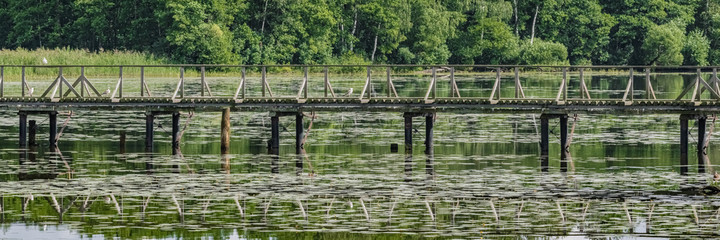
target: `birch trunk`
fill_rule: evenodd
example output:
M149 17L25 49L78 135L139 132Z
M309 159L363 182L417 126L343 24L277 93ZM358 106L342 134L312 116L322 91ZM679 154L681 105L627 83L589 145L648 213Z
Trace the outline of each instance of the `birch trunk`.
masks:
M539 9L539 6L536 6L536 10L533 19L531 34L531 38L530 43L532 45L534 41L535 29L536 21Z

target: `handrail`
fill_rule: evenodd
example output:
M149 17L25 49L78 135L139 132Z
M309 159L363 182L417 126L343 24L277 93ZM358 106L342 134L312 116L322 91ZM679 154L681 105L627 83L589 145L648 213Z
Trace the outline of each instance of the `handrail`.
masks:
M248 68L273 67L331 67L335 68L350 67L369 67L373 68L378 67L421 67L428 68L432 67L441 68L447 67L462 68L487 68L491 69L498 68L570 68L578 69L582 68L589 69L623 69L640 68L663 69L707 69L720 68L720 65L712 66L659 66L637 65L476 65L454 64L393 64L355 65L346 65L330 64L326 65L304 64L292 64L252 65L211 64L159 64L137 65L79 65L75 64L61 65L0 65L0 67L22 67L45 68L57 68L62 67L66 68L83 67L93 68L106 67L118 67L135 68L146 67L151 68L174 67L192 67L221 68L244 67Z
M362 103L367 103L374 98L384 102L392 102L396 99L410 99L415 98L423 100L425 104L432 104L443 98L461 98L458 83L455 78L455 67L444 67L440 69L436 66L473 66L494 67L495 81L491 89L468 83L473 89L464 88L463 91L473 92L491 90L491 95L466 97L463 99L484 98L492 104L501 104L505 100L513 101L530 98L548 100L557 105L568 104L578 100L591 100L590 91L585 82L584 71L588 68L599 68L604 66L552 66L552 68L561 68L562 80L557 88L552 88L558 94L548 97L526 96L520 77L520 72L523 65L186 65L163 65L164 66L179 66L179 79L170 98L173 102L194 102L195 97L218 99L233 99L238 104L246 100L247 83L252 83L246 76L247 66L254 67L253 72L262 72L261 81L262 97L276 99L295 98L298 103L314 102L316 98L343 98L335 95L328 73L330 67L365 66L366 76L360 95L352 94L352 87L344 97L357 98ZM695 77L694 83L683 87L682 93L676 98L657 99L651 81L650 74L653 69L668 68L655 66L644 67L645 85L643 99L635 99L635 93L644 89L634 87L635 66L610 66L616 68L627 68L628 72L620 71L623 75L629 73L626 88L613 90L624 91L621 99L618 95L605 99L600 98L595 100L618 100L630 105L656 100L661 101L678 101L700 105L707 100L720 101L720 80L717 75L717 67L694 67ZM57 67L58 76L37 100L43 101L49 95L50 101L54 102L61 101L71 93L77 98L92 97L88 89L92 90L99 98L109 97L112 102L120 102L123 97L124 71L129 65L116 66L112 65L94 67L119 68L119 77L113 91L108 90L102 94L97 91L85 75L85 69L94 65L78 65L80 76L71 84L64 78L63 71L67 66L58 67L45 64L39 67ZM423 70L422 76L431 75L432 79L422 95L415 93L418 89L401 89L403 93L412 92L411 96L399 96L392 79L393 67L402 67L404 66L430 66L430 70ZM302 66L302 81L294 96L280 92L276 97L272 92L267 72L268 66ZM223 91L218 91L222 96L215 96L210 89L210 84L205 74L207 66L237 66L241 67L242 78L234 92L223 96ZM385 68L386 80L385 96L381 97L374 91L383 89L376 89L373 85L372 70ZM308 88L310 83L319 85L320 80L310 82L309 75L310 68L322 68L324 86L322 90ZM162 65L141 65L140 69L140 97L151 96L145 74L145 67L156 67ZM7 98L7 86L2 86L8 81L7 72L11 67L0 65L0 96ZM22 70L20 97L26 97L25 89L33 93L25 74L27 66L17 66ZM201 77L185 79L185 66L197 66ZM514 74L514 97L510 94L509 78ZM190 86L186 97L185 88L186 80L193 85L196 78L200 84ZM578 71L580 84L575 85L577 73L567 73L574 68ZM673 72L687 75L690 71L678 70ZM703 78L702 74L710 75L708 82ZM449 77L449 81L437 81ZM683 69L688 69L692 66L682 66ZM559 75L555 69L552 74ZM511 68L498 67L500 66L510 66ZM416 86L403 84L399 86ZM712 74L706 70L712 69ZM569 96L570 90L574 96ZM709 91L706 96L703 91ZM60 97L56 97L58 92Z

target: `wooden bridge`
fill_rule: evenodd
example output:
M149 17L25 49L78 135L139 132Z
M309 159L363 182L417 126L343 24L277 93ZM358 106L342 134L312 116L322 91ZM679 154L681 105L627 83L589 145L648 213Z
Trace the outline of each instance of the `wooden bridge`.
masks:
M64 110L107 110L128 109L146 112L146 146L151 152L153 147L153 123L156 116L163 114L173 115L173 149L179 149L179 111L223 111L222 129L223 149L229 149L229 111L271 112L272 132L270 152L277 154L279 147L279 116L296 116L296 149L300 154L304 132L303 118L307 112L339 111L387 111L405 113L405 152L412 152L412 121L414 117L426 117L426 153L432 154L432 128L437 112L484 113L530 113L541 114L541 166L547 169L549 125L549 119L559 118L561 130L561 163L565 163L569 147L567 125L568 114L679 114L681 122L681 165L687 167L688 119L695 119L698 123L698 147L698 162L702 167L707 157L706 150L710 135L706 133L706 118L720 112L720 80L717 75L717 67L682 66L666 67L644 66L531 66L509 65L204 65L185 64L181 65L165 65L85 66L75 65L57 66L47 65L25 66L14 65L0 66L0 108L17 110L19 114L19 147L27 147L27 114L50 114L50 145L53 149L57 143L57 112ZM593 98L585 80L585 71L608 70L623 72L628 80L621 99ZM488 96L480 97L462 96L455 77L455 69L487 72L478 74L495 74L495 81ZM521 70L535 72L556 72L560 81L554 98L544 98L525 91L519 77ZM425 69L423 73L429 75L423 96L401 96L393 83L393 71L402 68ZM678 96L670 99L657 99L650 75L658 73L695 74L694 82L687 84ZM162 97L150 90L144 71L150 68L177 68L179 77L172 93ZM269 68L297 68L303 70L296 94L284 95L272 91L272 80L267 73ZM359 93L338 94L332 86L333 78L329 73L349 68L366 70L364 86ZM206 73L207 69L228 69L238 74L234 94L226 96L213 95ZM113 88L102 94L92 83L93 77L85 74L85 68L117 69L118 79ZM29 69L57 69L57 77L47 79L51 84L40 94L34 92L34 83L27 80L25 71ZM139 69L139 92L124 95L124 69ZM311 69L321 69L322 82L311 82L307 72ZM71 83L63 73L64 69L80 70L80 76ZM199 81L185 78L185 69L192 69L199 72ZM249 69L260 74L260 82L251 82L245 75ZM514 85L514 94L510 96L501 95L504 84ZM5 70L20 71L19 79L5 79ZM449 96L439 96L438 84L449 85ZM569 74L577 76L577 88L571 89ZM248 94L250 85L260 85L259 93ZM310 83L315 86L322 85L322 92L311 92ZM20 81L20 85L11 91L4 86ZM192 94L185 87L193 85L200 88ZM569 98L571 90L578 93L579 98ZM383 76L379 82L377 75ZM702 77L709 74L708 80Z

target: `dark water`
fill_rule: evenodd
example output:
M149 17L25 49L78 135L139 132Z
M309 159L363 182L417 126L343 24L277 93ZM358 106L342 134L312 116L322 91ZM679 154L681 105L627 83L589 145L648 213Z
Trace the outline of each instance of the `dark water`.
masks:
M403 144L402 113L318 113L306 145L307 155L294 155L294 118L281 118L281 147L279 156L267 155L270 124L268 113L236 112L232 114L231 155L219 155L220 112L196 112L182 137L182 156L172 156L170 144L170 116L161 116L156 121L155 152L144 153L144 112L75 111L58 144L63 156L48 151L47 116L34 114L29 119L39 121L38 146L25 151L17 149L17 113L7 109L0 114L0 196L0 238L177 238L266 239L308 238L318 239L511 238L565 239L606 238L718 238L720 202L717 196L704 194L696 189L713 184L711 174L697 174L695 150L691 147L689 175L681 175L679 163L679 121L677 115L640 115L634 116L578 115L571 147L572 158L567 172L560 172L559 125L551 120L550 171L541 173L537 131L540 115L478 114L439 113L435 125L435 147L433 156L423 155L424 125L418 118L415 123L414 154L392 153L389 144ZM622 76L606 76L589 82L594 95L607 98L621 96L625 83ZM525 80L534 97L548 97L555 94L549 79L538 78ZM655 85L659 95L670 97L678 92L684 80L679 76L671 76ZM460 88L491 88L493 78L463 79ZM395 83L402 93L422 96L425 91L400 90L418 82L406 79ZM711 139L709 149L710 163L717 164L718 145ZM486 96L490 91L467 90L465 96ZM695 145L696 127L692 126L691 146ZM508 83L503 92L509 96L514 91ZM122 132L126 135L125 145L119 145ZM58 118L60 127L67 116L62 114ZM716 165L709 165L707 171L711 173ZM352 84L339 82L337 88ZM645 91L637 91L636 95L641 98ZM181 128L188 117L183 116Z

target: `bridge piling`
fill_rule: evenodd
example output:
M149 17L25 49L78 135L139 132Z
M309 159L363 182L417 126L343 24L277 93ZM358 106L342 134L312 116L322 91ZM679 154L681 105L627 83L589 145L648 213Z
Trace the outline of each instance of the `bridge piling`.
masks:
M50 149L55 150L57 147L57 114L59 114L55 111L48 112L49 116L49 123L50 127L49 132L49 137Z
M561 155L560 166L561 172L567 172L568 156L569 151L568 138L568 126L567 128L568 116L566 115L561 115L560 118L560 133L561 151Z
M698 168L698 173L705 173L705 160L707 157L707 142L705 141L706 135L706 124L707 116L699 116L697 120L698 128L697 146Z
M173 155L177 155L180 151L179 145L179 141L180 119L180 113L178 112L173 112L172 115L172 153Z
M270 142L269 153L275 155L279 154L279 116L275 115L271 117L271 138Z
M21 148L25 148L27 143L26 141L27 131L27 113L22 111L18 112L19 118L19 147Z
M302 112L298 112L295 116L295 127L296 133L295 137L296 139L295 146L296 150L296 154L301 154L301 151L304 147L302 143L302 140L304 136L304 131L303 116Z
M692 116L683 113L680 117L680 170L681 174L686 174L688 170L688 133L689 135L688 126L688 120Z
M412 147L413 149L412 142L413 129L412 126L412 120L413 116L409 113L405 113L404 116L404 133L405 153L408 154L412 154Z
M229 153L230 143L230 108L225 108L222 113L221 122L221 154L227 154Z
M549 163L548 164L549 158L549 118L542 114L540 118L541 122L541 137L540 150L541 172L547 172Z
M425 127L426 127L425 131L426 135L425 144L425 154L431 155L434 153L433 136L434 121L435 117L435 113L430 113L425 116Z
M37 131L36 121L34 120L29 120L28 123L28 146L35 146L37 145L36 138L36 129Z
M145 151L148 152L153 152L153 148L154 128L154 114L151 112L146 112L146 120L145 141Z

